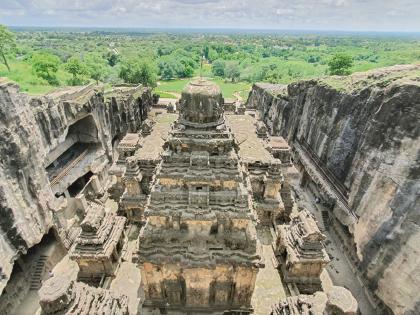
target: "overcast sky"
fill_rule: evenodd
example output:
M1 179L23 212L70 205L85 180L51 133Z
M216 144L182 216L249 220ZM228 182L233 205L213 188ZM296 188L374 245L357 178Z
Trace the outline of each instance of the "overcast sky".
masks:
M0 0L0 24L30 26L83 26L116 27L172 27L270 29L344 30L353 31L363 30L374 31L420 31L420 0Z

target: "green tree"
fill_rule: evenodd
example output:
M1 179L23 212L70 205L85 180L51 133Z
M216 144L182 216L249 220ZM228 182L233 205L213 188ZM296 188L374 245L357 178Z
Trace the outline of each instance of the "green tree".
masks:
M100 81L104 81L106 76L108 72L107 63L100 55L91 53L93 54L88 54L85 58L86 68L87 66L87 71L91 79L95 80L98 85Z
M353 65L353 60L351 56L341 53L336 53L328 63L329 69L329 73L333 75L345 75L350 74L350 69Z
M109 51L106 55L105 58L107 59L109 66L114 67L120 60L120 56L114 52L113 51Z
M59 83L56 75L59 68L60 63L60 59L56 56L48 53L37 53L32 56L31 61L33 70L37 76L47 81L51 85L58 85Z
M88 73L87 69L85 65L80 59L80 58L76 57L72 56L74 57L69 58L65 66L66 71L68 71L73 77L71 81L70 79L70 84L73 85L78 85L83 83L82 76Z
M145 59L141 60L130 60L123 62L119 75L119 77L128 83L139 84L146 86L155 87L157 79L157 72L155 67L152 61Z
M225 61L218 59L219 60L215 60L212 64L212 72L215 76L224 77L225 73L225 69L226 65Z
M208 60L211 62L216 60L216 58L217 60L219 56L217 52L217 51L211 48L208 52L208 54L206 58Z
M240 76L240 74L239 63L235 61L230 61L226 63L225 73L225 77L231 79L232 82L234 82L238 80Z
M188 78L189 78L193 77L194 73L194 69L190 65L186 65L184 68L183 75L183 77Z
M184 71L185 67L181 62L180 60L170 55L168 55L160 58L159 57L158 63L159 73L160 75L163 80L169 80L178 77L183 77L184 75Z
M210 49L209 46L206 45L203 50L203 54L205 58L209 60L209 53Z
M10 67L6 57L6 55L9 51L15 47L15 37L13 33L9 31L7 27L3 25L0 25L0 54L3 60L3 62L7 68L10 73Z

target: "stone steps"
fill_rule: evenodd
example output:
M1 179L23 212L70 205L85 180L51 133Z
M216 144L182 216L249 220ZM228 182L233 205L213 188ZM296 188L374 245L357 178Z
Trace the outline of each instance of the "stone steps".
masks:
M42 285L41 279L45 269L45 265L48 258L49 257L45 255L41 255L37 260L36 264L35 265L34 270L31 276L30 283L29 281L31 291L37 291Z
M324 229L327 231L329 230L330 220L328 211L323 211L321 212L323 224L324 225Z

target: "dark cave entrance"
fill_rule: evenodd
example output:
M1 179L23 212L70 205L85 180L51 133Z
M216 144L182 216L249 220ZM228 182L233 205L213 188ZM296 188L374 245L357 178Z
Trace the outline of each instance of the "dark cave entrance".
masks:
M74 197L80 193L89 181L90 179L94 174L90 171L84 175L80 177L68 187L69 196Z
M100 141L98 135L98 129L92 115L88 115L69 126L65 140L50 152L47 155L45 164L49 179L53 181L58 179L67 172L70 168L75 167L86 154L99 147Z

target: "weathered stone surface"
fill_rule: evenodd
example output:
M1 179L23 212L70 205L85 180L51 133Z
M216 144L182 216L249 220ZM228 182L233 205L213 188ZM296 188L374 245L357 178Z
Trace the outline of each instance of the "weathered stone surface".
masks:
M120 209L128 219L129 222L140 222L144 221L144 211L150 192L152 182L155 172L156 167L161 159L161 155L164 150L163 147L172 123L178 116L174 114L155 115L156 111L151 112L152 117L144 122L150 121L151 130L148 126L149 133L140 139L140 148L134 152L132 157L125 158L123 166L124 170L122 181L124 187L124 191L119 204Z
M91 287L85 284L71 280L65 275L52 277L45 282L39 291L41 310L41 315L60 314L89 314L128 315L128 305L126 296L116 296L109 291L104 289Z
M270 154L267 147L269 146L268 142L258 136L258 131L257 124L261 126L262 122L257 122L254 118L249 115L226 115L226 119L238 144L238 152L244 165L251 184L252 198L253 207L257 215L260 224L268 226L283 221L287 221L289 213L286 212L282 200L281 195L284 191L282 185L285 181L282 171L282 164Z
M85 132L84 141L89 142L92 135L102 148L102 161L112 160L112 141L126 133L136 131L146 117L148 107L152 103L150 89L139 87L119 87L112 90L105 97L102 89L93 86L66 88L38 97L32 97L19 92L19 87L12 83L1 83L0 88L0 163L0 217L0 264L7 279L0 281L0 293L3 289L12 269L14 260L28 249L39 242L44 234L53 226L52 213L58 206L45 168L58 155L62 153L60 147L69 148L65 142L73 141L67 137L75 123L82 122L84 129L77 132Z
M114 275L114 272L119 262L123 245L124 237L124 229L126 217L117 216L111 212L105 212L105 208L103 205L91 202L86 210L86 215L81 224L81 232L69 252L70 259L75 260L79 266L79 278L90 277L95 277L100 278L105 275Z
M161 160L158 165L145 212L147 221L139 236L136 261L140 267L145 295L144 307L174 310L194 314L205 313L222 314L226 311L235 311L247 314L251 311L251 298L258 269L262 265L254 222L253 210L249 192L251 188L245 178L245 169L240 160L233 135L225 123L222 98L220 89L212 83L201 81L188 84L182 95L179 120L174 123L164 147ZM149 151L149 147L144 146L133 158L138 159L142 150Z
M330 260L323 244L325 237L320 231L313 215L308 210L304 209L298 213L292 214L290 224L280 225L276 227L277 240L275 245L276 255L281 263L281 268L285 282L293 282L299 285L300 292L313 293L311 286L315 287L320 287L321 282L320 277L321 273Z
M332 172L348 191L348 205L358 218L349 220L348 214L336 207L333 214L347 228L362 270L370 281L372 289L397 315L406 312L420 313L420 296L417 289L420 284L420 274L419 249L412 245L419 241L420 231L419 202L420 179L419 165L420 149L420 64L392 67L356 74L346 77L330 77L291 84L287 87L262 84L255 84L247 105L257 109L273 135L282 135L291 145L304 142L319 158L324 168Z
M349 290L342 287L334 286L326 293L319 291L314 293L313 295L301 295L289 297L279 303L280 304L273 305L270 315L354 315L358 314L358 303Z

